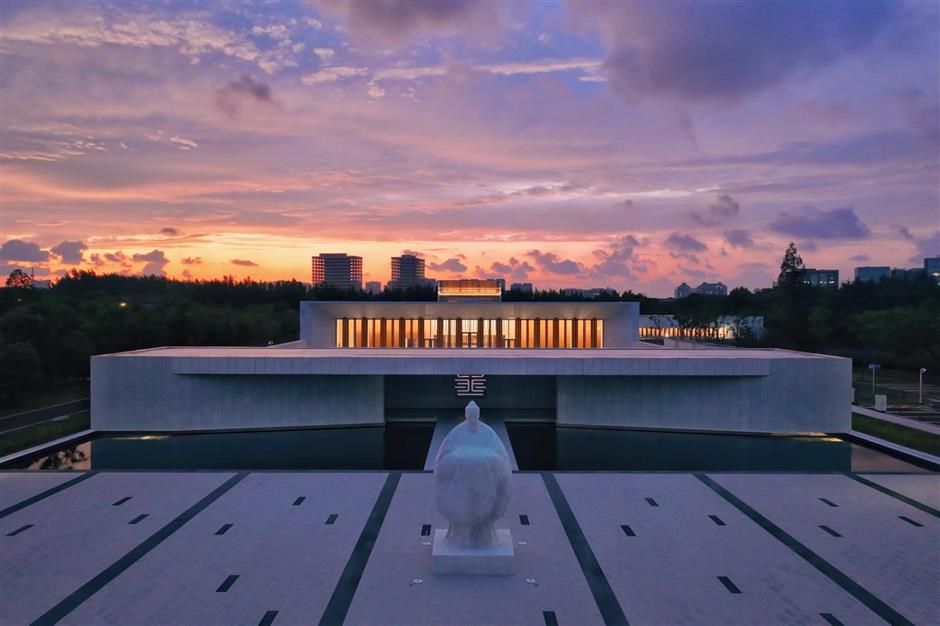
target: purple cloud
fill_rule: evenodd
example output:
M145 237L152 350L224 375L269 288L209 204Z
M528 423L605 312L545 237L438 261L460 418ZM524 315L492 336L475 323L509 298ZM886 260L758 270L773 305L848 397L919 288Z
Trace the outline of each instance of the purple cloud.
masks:
M605 65L612 87L627 98L661 94L692 102L707 100L727 102L736 100L778 84L800 71L817 69L831 64L844 55L870 46L878 33L888 27L904 11L896 2L829 2L808 3L703 2L699 3L579 3L574 9L594 19L607 44L608 54Z
M87 249L87 245L82 241L63 241L49 250L60 258L61 263L76 265L84 261L83 251Z
M34 262L43 263L49 261L49 252L41 249L39 245L33 242L28 242L16 239L12 239L5 242L0 247L0 259L7 261Z
M755 246L755 242L748 231L744 229L734 229L723 232L724 239L733 247L738 248L751 248Z
M155 249L148 253L140 254L133 254L132 259L135 262L146 262L145 266L141 270L140 274L146 276L154 275L155 276L165 276L165 267L169 262L162 250Z
M580 263L569 259L561 259L557 254L550 252L543 252L537 249L532 249L525 254L533 259L537 264L539 268L550 273L567 275L574 274L581 272L583 268Z
M271 88L268 84L258 81L246 74L236 81L231 81L217 91L215 100L216 106L230 118L236 118L245 104L253 104L270 105L274 102Z
M715 225L724 223L733 220L738 217L740 210L740 204L731 196L727 194L723 194L717 197L716 203L710 204L706 212L692 212L690 215L693 221L701 225Z
M434 271L443 271L457 273L462 273L467 270L467 266L461 262L459 258L455 257L452 257L441 263L429 262L428 267Z
M820 239L864 239L870 235L870 228L863 223L855 213L852 207L839 208L825 211L807 205L796 214L781 210L776 219L769 224L770 230L793 237L802 237Z
M664 242L667 247L677 252L691 254L707 251L708 246L691 235L673 232L666 238Z
M250 260L246 259L231 259L230 263L234 265L248 267L258 267L258 264Z

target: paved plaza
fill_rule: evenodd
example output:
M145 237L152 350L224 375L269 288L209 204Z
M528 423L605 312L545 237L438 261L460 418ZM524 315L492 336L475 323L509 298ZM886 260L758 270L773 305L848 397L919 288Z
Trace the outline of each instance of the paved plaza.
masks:
M940 623L940 474L814 474L514 473L511 507L498 526L511 529L516 555L516 574L504 577L447 577L431 575L431 537L445 523L435 506L430 472L109 472L63 473L10 472L0 474L0 540L2 544L0 624L148 625L257 624L282 626L296 624L530 624L540 626L606 624L695 625Z

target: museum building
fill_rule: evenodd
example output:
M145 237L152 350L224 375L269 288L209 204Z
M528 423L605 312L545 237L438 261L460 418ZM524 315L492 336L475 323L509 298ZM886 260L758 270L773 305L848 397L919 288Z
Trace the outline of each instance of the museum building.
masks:
M391 420L430 420L457 415L471 398L480 405L485 419L550 421L558 425L690 431L773 433L830 433L850 430L851 360L843 358L773 349L705 348L686 349L668 348L638 341L639 304L627 302L510 302L467 300L435 302L343 301L305 301L300 304L300 336L297 341L263 348L237 347L166 347L95 356L92 360L92 429L104 431L196 431L374 425Z

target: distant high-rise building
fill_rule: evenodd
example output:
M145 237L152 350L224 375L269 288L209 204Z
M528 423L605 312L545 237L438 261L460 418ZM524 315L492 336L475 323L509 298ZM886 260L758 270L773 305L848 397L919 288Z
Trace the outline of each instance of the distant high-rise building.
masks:
M699 286L695 288L695 293L703 295L727 296L728 292L727 286L720 282L712 283L703 282Z
M326 285L346 289L353 289L362 290L362 256L351 256L344 253L322 253L317 256L312 257L312 282L313 286Z
M408 254L404 254L400 256L391 258L391 277L388 287L402 289L427 284L427 280L425 277L425 260L414 255Z
M891 269L887 266L866 266L862 267L856 267L854 270L854 276L856 281L869 281L876 282L891 275Z
M674 290L674 294L677 299L686 297L692 294L708 295L713 296L726 296L728 292L727 286L720 282L714 283L701 282L696 288L690 287L687 283L683 282Z
M891 271L891 277L910 280L922 278L925 274L925 268L921 267L914 268L893 268Z
M532 283L525 282L523 283L512 283L510 289L512 291L516 291L526 293L533 293L533 287Z
M936 256L934 257L928 257L924 259L924 272L928 277L933 279L938 284L940 284L940 256Z
M365 292L369 293L374 295L382 292L382 286L381 282L377 281L369 281L365 283Z
M800 271L803 284L815 286L839 287L839 271L832 269L825 269L805 268Z

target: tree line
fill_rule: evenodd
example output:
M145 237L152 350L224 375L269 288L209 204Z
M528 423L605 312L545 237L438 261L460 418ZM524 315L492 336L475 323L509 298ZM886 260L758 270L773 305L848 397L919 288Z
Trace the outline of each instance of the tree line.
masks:
M418 287L375 294L324 287L311 287L297 281L259 282L228 277L219 280L183 281L162 277L107 274L74 270L47 289L31 289L22 276L0 291L0 396L12 397L17 390L51 380L88 377L90 355L168 345L193 346L261 346L295 340L299 333L299 302L303 300L435 300L434 287ZM708 327L724 316L763 315L766 333L763 337L738 338L739 343L827 353L852 357L858 366L877 361L884 367L940 371L940 286L927 278L886 278L876 282L851 282L837 289L805 285L800 278L802 262L792 243L783 259L779 281L771 288L752 291L740 286L724 297L694 294L681 299L657 299L629 291L600 295L597 300L639 302L642 315L674 315L684 327ZM537 290L531 293L507 291L504 300L561 301L586 300L583 295Z

